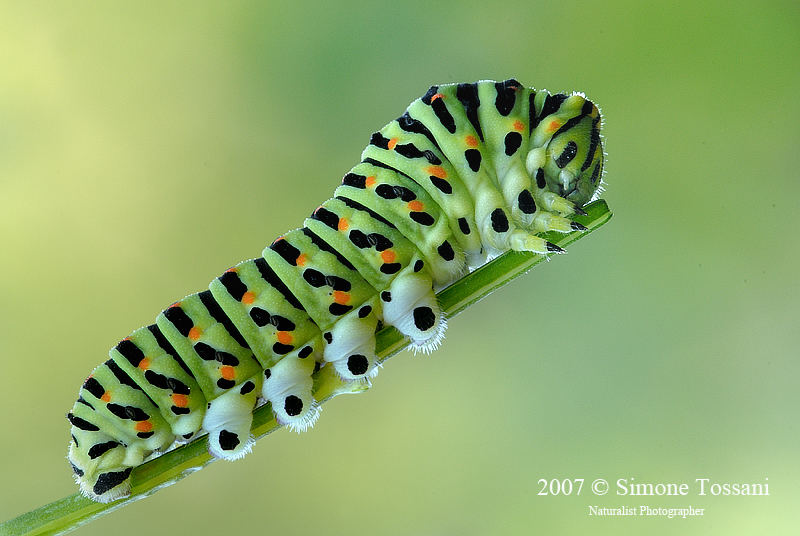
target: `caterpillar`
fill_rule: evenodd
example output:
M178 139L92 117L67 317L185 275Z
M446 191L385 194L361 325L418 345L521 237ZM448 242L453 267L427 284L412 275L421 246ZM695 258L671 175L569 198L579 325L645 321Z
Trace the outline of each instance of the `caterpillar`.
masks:
M109 502L130 494L130 471L146 460L205 431L212 456L234 460L250 452L252 415L255 407L269 402L278 422L297 432L308 429L320 415L312 393L312 375L322 367L332 367L344 381L367 382L378 373L375 332L383 326L395 326L419 351L430 352L439 345L447 324L434 293L496 255L509 250L550 254L564 251L538 235L546 231L582 231L586 228L569 218L600 192L604 162L600 110L580 93L566 94L528 88L511 79L433 86L399 117L372 135L359 163L346 174L330 199L315 209L302 228L286 233L264 249L261 256L237 264L212 281L207 289L178 300L158 315L154 323L134 331L110 350L109 359L96 368L82 385L77 401L67 416L72 426L68 458L81 493L98 502Z

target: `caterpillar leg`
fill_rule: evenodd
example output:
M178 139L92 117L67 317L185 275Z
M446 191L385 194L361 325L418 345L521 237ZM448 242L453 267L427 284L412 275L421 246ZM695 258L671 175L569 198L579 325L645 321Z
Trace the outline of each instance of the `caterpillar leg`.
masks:
M383 303L383 318L386 323L393 326L404 335L410 338L417 349L425 353L429 353L437 348L443 338L446 327L446 322L434 292L432 279L426 268L421 268L421 263L415 262L413 265L401 271L391 284L388 290L382 292L380 296ZM416 272L413 268L420 268Z
M365 303L356 310L349 313L334 325L332 329L322 334L326 342L324 353L325 362L331 362L339 376L346 380L356 380L373 377L378 374L377 359L375 352L376 341L375 334L381 310L380 299L376 296Z
M273 411L279 423L286 425L292 430L298 432L304 431L314 424L319 415L320 409L312 394L313 383L312 374L315 370L316 358L320 353L321 342L316 340L287 355L272 367L264 371L264 378L262 396L271 403Z
M547 190L547 181L545 175L545 167L547 163L547 150L543 147L532 149L528 154L526 160L526 168L530 176L534 178L537 187L534 192L534 197L538 205L546 211L555 212L563 216L574 214L586 214L576 204L552 192ZM562 190L568 188L570 184L575 182L575 178L568 170L564 169L558 173L558 181Z
M250 452L254 440L250 433L254 409L258 395L261 391L261 374L257 374L239 385L227 391L210 402L203 421L203 427L208 433L209 452L215 457L230 460L238 459Z

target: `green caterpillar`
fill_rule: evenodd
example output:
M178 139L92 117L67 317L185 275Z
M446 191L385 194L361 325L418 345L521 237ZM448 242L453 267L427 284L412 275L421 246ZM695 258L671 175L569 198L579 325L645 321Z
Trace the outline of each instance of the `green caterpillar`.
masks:
M174 303L159 315L154 324L136 330L110 351L110 359L96 368L83 385L69 418L72 425L69 458L77 482L85 495L99 502L113 501L130 493L130 471L151 456L206 431L211 455L235 460L250 451L252 413L257 404L269 402L279 422L299 432L313 425L320 412L312 394L312 373L329 365L346 381L366 381L378 372L374 335L382 325L393 325L421 351L430 352L440 343L446 324L434 293L505 250L558 253L563 250L537 235L541 232L585 230L583 226L567 218L598 193L604 168L600 111L581 94L554 94L525 87L515 80L433 86L401 116L373 135L358 164L346 174L332 197L317 208L300 229L292 230L264 249L261 257L239 263L211 282L208 289Z

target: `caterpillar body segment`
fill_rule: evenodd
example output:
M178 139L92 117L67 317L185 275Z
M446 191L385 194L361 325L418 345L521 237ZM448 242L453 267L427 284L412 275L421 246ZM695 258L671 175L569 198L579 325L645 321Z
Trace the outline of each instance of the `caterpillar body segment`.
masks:
M434 293L493 256L508 250L549 253L562 251L539 236L539 232L584 230L569 218L598 193L603 171L600 110L581 94L552 94L508 80L433 86L398 118L371 136L360 162L346 174L330 199L321 204L300 228L284 234L263 250L261 256L237 264L212 281L208 289L181 299L159 314L154 324L134 331L110 351L110 358L88 377L68 418L73 426L68 458L83 494L105 503L129 494L131 469L175 444L206 431L211 455L228 460L244 456L254 443L250 433L254 407L269 402L278 422L300 432L313 425L321 412L312 392L314 371L330 365L343 380L368 382L378 371L375 334L382 324L394 326L420 350L428 353L440 343L447 323Z

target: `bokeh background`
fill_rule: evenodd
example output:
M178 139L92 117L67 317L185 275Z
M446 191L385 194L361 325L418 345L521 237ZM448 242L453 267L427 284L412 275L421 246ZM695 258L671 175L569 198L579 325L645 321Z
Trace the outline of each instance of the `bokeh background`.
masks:
M252 455L236 463L217 463L171 487L82 528L81 534L195 533L346 534L489 534L590 533L710 534L795 533L800 489L798 409L800 149L799 4L591 2L406 2L255 2L185 3L3 2L0 6L0 401L0 520L75 492L66 460L69 411L81 382L112 345L172 301L200 289L229 265L255 255L279 233L299 225L356 161L370 134L395 117L432 83L515 78L541 89L584 91L603 108L607 153L607 201L616 215L607 227L452 320L445 345L430 358L403 353L389 362L368 394L331 401L314 430L301 436L283 431L259 442ZM596 478L656 481L770 482L770 497L603 498L538 496L538 478ZM588 517L590 505L704 506L707 515L692 520Z

